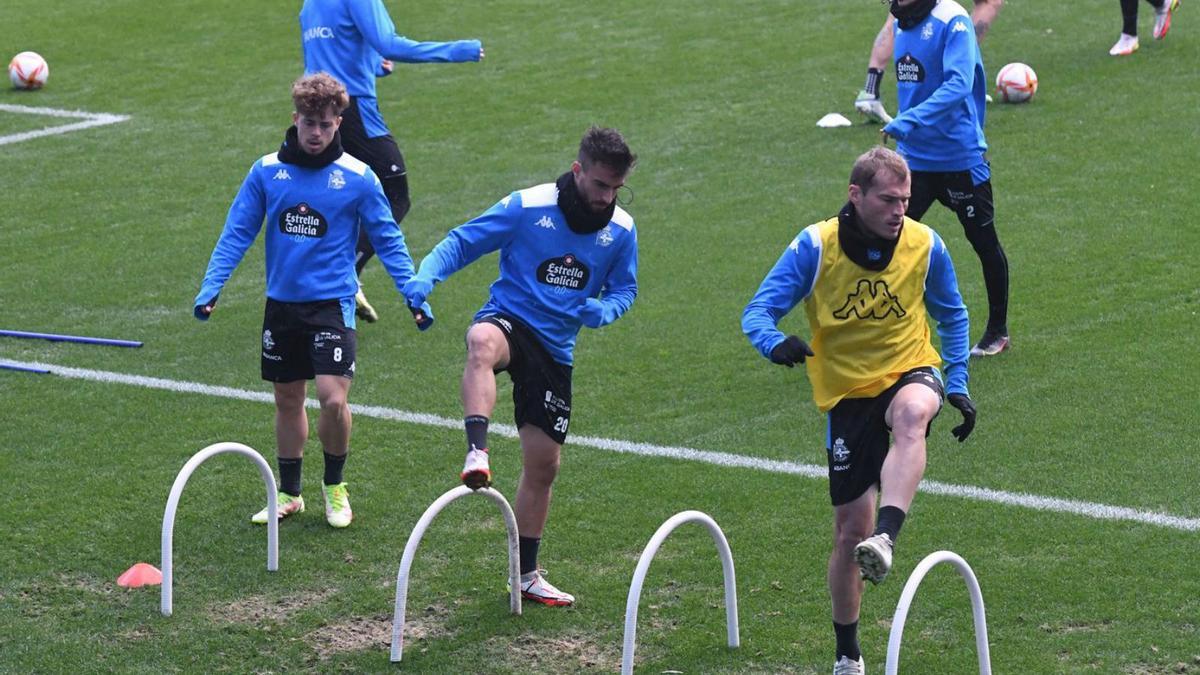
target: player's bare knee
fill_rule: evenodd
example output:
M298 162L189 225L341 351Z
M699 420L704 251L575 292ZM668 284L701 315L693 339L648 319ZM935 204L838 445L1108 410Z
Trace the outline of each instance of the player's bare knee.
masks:
M497 365L502 358L505 345L503 335L498 328L490 324L480 323L471 327L466 337L468 355L467 356L468 364L474 366L484 366L491 367Z
M923 437L927 426L937 411L936 404L924 398L911 398L904 401L898 401L892 412L892 427L894 435L914 435Z
M522 480L531 487L542 489L549 489L555 480L559 469L559 462L557 458L543 458L533 459L527 458L524 463Z
M834 541L835 550L847 553L852 552L856 545L871 535L871 528L869 522L858 519L848 519L844 521L840 520L835 522Z
M303 409L305 402L305 392L304 388L294 387L277 387L274 393L275 401L278 411L286 413L294 413Z

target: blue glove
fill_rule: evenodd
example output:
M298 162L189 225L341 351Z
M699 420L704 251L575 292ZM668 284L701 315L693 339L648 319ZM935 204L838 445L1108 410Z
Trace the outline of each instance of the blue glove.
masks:
M417 326L420 331L425 331L433 325L434 321L434 316L431 307L428 302L424 302L418 307L409 307L416 322Z
M432 291L434 286L432 282L414 276L404 285L401 291L405 297L407 304L410 308L427 308L426 301L428 296Z
M594 329L599 328L605 324L605 306L601 301L595 298L587 298L585 302L577 308L576 312L578 317L584 325Z

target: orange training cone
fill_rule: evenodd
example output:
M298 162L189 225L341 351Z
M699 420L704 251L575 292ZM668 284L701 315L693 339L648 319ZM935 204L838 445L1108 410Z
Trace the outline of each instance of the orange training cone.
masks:
M129 588L135 588L147 585L158 585L162 583L162 572L151 564L140 562L135 564L117 578L117 584L122 587Z

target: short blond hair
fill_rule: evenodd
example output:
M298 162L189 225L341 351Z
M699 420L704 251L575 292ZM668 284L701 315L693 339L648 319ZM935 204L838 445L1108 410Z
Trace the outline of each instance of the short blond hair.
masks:
M292 86L291 93L296 112L302 115L319 115L330 109L338 116L349 106L349 97L343 84L327 73L319 72L312 75L303 76L295 81Z
M896 178L903 179L909 176L910 171L906 161L899 153L882 146L877 146L857 157L850 174L849 183L860 187L863 192L867 192L874 184L876 175L882 171L886 171Z

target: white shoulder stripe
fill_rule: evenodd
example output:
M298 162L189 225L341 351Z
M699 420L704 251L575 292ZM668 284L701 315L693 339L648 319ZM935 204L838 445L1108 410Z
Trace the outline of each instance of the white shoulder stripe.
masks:
M552 206L557 204L558 189L554 183L546 183L518 191L521 196L521 203L524 208L534 208Z
M627 231L632 231L634 224L633 218L629 213L619 206L615 206L614 213L611 222L619 226Z
M280 163L277 152L264 155L261 159L261 165L264 167L272 166L272 165Z
M368 166L363 162L352 156L347 153L343 153L334 163L351 171L361 176L365 175Z
M968 12L959 4L953 0L940 0L931 13L933 17L944 23L948 23L952 19L957 16L969 16Z

